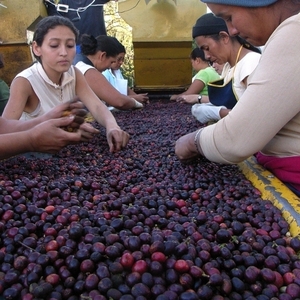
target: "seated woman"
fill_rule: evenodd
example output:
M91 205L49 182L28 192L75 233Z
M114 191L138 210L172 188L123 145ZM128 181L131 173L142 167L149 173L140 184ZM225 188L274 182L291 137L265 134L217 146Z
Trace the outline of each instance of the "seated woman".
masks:
M118 40L112 37L102 35L95 38L90 35L84 34L81 38L81 54L78 56L79 60L75 66L85 77L89 85L97 96L109 106L122 110L138 108L142 108L144 103L148 103L148 97L136 100L133 97L121 94L118 90L114 88L104 76L102 72L111 67L111 64L117 61L117 57L120 52L119 45L120 44Z
M209 9L216 15L225 19L231 36L238 34L245 37L255 45L259 46L265 45L260 62L248 79L248 87L228 116L215 123L183 136L176 141L175 152L180 159L184 160L199 156L203 156L211 161L223 164L237 164L255 154L258 162L293 190L300 197L300 103L299 99L300 91L300 63L298 50L300 46L299 26L300 22L300 1L286 0L259 0L255 1L223 0L202 0L202 2L208 3Z
M198 48L193 49L190 55L190 58L193 70L197 72L192 78L192 82L189 88L184 92L178 95L172 95L170 100L174 100L178 102L185 103L193 104L198 102L199 95L204 96L208 95L207 87L207 83L216 80L220 78L219 74L209 65L209 61L205 57L203 50L197 47Z
M114 117L101 100L96 96L87 83L83 75L72 64L76 51L77 30L69 19L59 16L50 16L44 18L38 23L33 37L32 50L37 62L17 75L12 82L10 92L10 97L3 113L3 117L10 119L32 119L45 114L53 108L78 96L93 116L97 122L101 124L106 130L106 135L110 151L112 152L120 150L127 145L129 139L129 135L119 127Z
M227 115L244 92L247 86L247 79L256 67L261 57L260 50L236 36L230 36L225 22L223 19L216 17L211 13L207 13L199 18L193 28L192 35L198 45L204 52L206 58L213 64L225 64L222 71L221 80L208 83L208 99L202 99L201 104L195 104L192 108L192 114L198 121L204 124L210 121L216 121Z
M121 94L126 95L127 95L142 103L149 100L149 98L146 93L142 93L138 94L134 92L134 90L129 87L128 84L128 80L124 78L124 77L121 71L121 67L124 61L126 53L126 50L124 46L120 42L119 45L119 53L117 57L117 60L111 64L110 68L109 68L102 72L102 73L111 84L112 86L118 90Z

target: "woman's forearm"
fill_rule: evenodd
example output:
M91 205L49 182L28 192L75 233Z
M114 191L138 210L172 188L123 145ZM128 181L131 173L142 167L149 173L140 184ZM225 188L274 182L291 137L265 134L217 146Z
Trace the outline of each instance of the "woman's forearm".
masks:
M29 132L25 131L21 132L11 133L5 134L1 134L0 139L0 158L1 160L12 156L30 151L33 151L32 146L30 142L30 137Z
M41 117L35 118L31 120L25 121L0 118L0 134L14 133L19 132L25 131L32 128L37 125L44 121L44 119L42 115Z
M93 116L97 122L105 128L107 129L110 128L119 128L119 127L114 116L113 115L106 106L102 103L100 104L99 104L92 110L90 110Z

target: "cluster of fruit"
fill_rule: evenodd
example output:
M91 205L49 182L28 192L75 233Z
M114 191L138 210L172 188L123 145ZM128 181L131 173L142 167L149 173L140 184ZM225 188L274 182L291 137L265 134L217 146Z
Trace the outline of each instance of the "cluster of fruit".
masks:
M266 199L261 199L261 194L244 176L237 166L229 166L212 163L202 158L188 164L180 163L174 153L174 141L184 134L196 129L199 125L191 116L189 106L160 101L151 103L140 111L116 112L115 116L122 128L131 134L131 139L126 149L118 153L109 153L105 133L100 134L90 143L69 146L50 159L31 159L21 156L0 162L0 295L5 299L112 300L185 300L202 299L225 300L291 300L300 298L300 239L289 236L289 225L278 208Z

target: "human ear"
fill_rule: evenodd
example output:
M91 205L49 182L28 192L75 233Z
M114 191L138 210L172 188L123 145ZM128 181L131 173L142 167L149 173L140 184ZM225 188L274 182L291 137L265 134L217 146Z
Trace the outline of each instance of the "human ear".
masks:
M33 41L32 44L32 50L36 57L37 56L41 56L40 45L39 47L35 41Z
M219 31L220 40L224 40L222 41L227 42L230 38L229 34L227 32L223 31L221 31L220 33Z
M99 51L98 59L101 61L105 60L106 56L106 52Z

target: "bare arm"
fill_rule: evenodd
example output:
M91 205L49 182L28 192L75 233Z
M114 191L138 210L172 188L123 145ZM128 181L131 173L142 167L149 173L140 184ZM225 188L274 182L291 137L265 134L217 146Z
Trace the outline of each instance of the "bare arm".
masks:
M193 104L199 103L198 96L199 98L199 94L192 94L188 95L182 95L177 97L176 102L182 103ZM209 97L205 95L202 95L201 99L201 103L208 103L209 101Z
M186 91L178 95L174 95L169 99L171 100L175 100L176 102L178 97L182 97L184 95L193 95L197 94L199 95L205 86L205 85L202 80L195 79ZM197 102L192 102L195 103Z
M64 103L60 104L45 114L41 116L25 121L16 120L12 119L7 119L6 121L0 129L0 134L11 133L28 130L41 123L48 120L53 119L60 118L64 116L66 111L68 111L70 115L74 115L74 122L80 125L84 122L84 118L87 112L84 108L83 104L78 99L74 99Z
M8 120L0 117L0 127L1 131L0 138L0 159L4 159L12 156L30 151L37 152L55 153L67 145L80 142L87 141L92 138L95 133L99 131L89 125L82 124L83 128L69 133L61 128L69 126L75 121L75 116L71 114L71 116L55 119L48 120L41 123L36 126L29 128L32 122L28 121Z
M121 130L112 114L108 109L104 103L100 100L90 87L86 80L84 76L79 70L75 68L76 74L76 93L80 99L86 106L93 116L106 130L108 143L111 151L118 151L127 145L129 139L129 135L125 131Z
M136 102L130 97L122 94L112 86L102 73L93 68L91 68L85 72L84 76L89 85L94 92L100 99L104 101L108 104L118 109L123 110L136 108Z
M27 107L29 98L32 92L32 89L30 84L28 80L22 77L16 77L12 82L10 88L10 96L3 113L2 116L5 117L3 118L19 120L26 107Z
M181 93L185 95L194 94L200 94L203 89L205 86L204 82L198 79L195 79L187 90L183 93Z
M24 131L1 134L0 137L0 160L11 156L29 151L37 151L53 153L59 150L64 146L73 141L75 142L80 140L80 132L70 134L59 128L59 126L67 125L72 121L70 117L66 117L59 120L53 120L41 123L40 125ZM3 128L9 128L8 131L12 132L14 128L18 128L23 125L17 123L23 123L22 121L8 120L0 117L0 122L1 132L4 132Z

